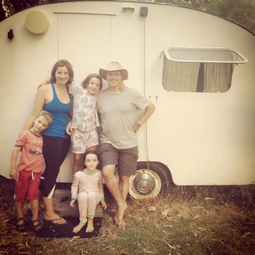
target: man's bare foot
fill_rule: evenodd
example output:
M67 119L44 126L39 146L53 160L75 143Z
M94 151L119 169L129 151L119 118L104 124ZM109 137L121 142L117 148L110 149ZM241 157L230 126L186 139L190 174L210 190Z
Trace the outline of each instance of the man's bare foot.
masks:
M77 233L85 226L86 222L80 222L77 226L73 228L73 232L76 233Z
M115 224L120 228L125 228L126 224L123 218L124 218L124 213L127 208L127 204L125 202L123 205L118 207L115 217L114 216Z
M120 228L125 229L127 223L126 223L124 219L122 219L122 220L117 226Z
M93 220L95 219L91 218L88 218L87 229L86 227L86 232L92 232L94 229Z

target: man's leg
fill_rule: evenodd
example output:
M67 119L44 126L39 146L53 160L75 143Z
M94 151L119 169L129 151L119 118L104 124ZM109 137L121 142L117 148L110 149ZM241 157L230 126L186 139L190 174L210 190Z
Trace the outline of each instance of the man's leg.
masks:
M119 186L119 181L116 175L114 174L115 170L115 165L106 165L108 166L104 166L102 170L105 182L109 190L116 202L117 206L117 210L116 214L114 218L116 225L121 228L124 228L125 226L123 219L125 210L127 209L127 205L125 202L125 201L122 196Z
M122 175L118 178L120 178L119 181L119 187L122 197L122 199L126 202L127 197L129 192L129 178L131 177Z

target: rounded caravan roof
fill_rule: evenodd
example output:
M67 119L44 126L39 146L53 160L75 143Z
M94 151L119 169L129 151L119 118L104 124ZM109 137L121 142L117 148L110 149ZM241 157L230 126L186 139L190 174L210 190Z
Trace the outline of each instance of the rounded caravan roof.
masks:
M141 0L137 1L127 0L112 0L107 2L117 2L138 3L155 4L159 5L174 6L199 11L216 16L220 18L222 18L239 26L240 26L255 35L255 30L253 31L254 27L255 29L255 24L251 24L247 25L243 23L239 23L242 22L244 22L244 18L239 22L235 20L235 15L230 15L234 18L230 19L225 16L221 15L217 15L217 13L213 13L212 11L207 11L207 6L201 4L200 8L197 8L197 6L193 7L191 2L190 1L180 2L177 4L166 2L165 3L161 1L158 2L154 0ZM16 13L26 9L27 8L29 8L41 5L50 4L56 4L60 3L73 2L73 0L38 0L39 4L33 6L32 4L28 3L27 2L25 6L19 5L19 10L14 10L13 6L8 8L8 6L4 7L2 10L0 18L0 22L6 18ZM244 12L245 16L250 19L249 20L249 24L251 22L250 21L255 19L255 17L249 17L249 13ZM230 7L228 10L231 13ZM253 8L252 3L251 4L251 8ZM242 7L238 9L242 10ZM219 8L220 8L220 4L218 3L219 4ZM4 16L4 12L5 10L5 14ZM107 1L102 0L105 2ZM233 5L229 6L232 7Z

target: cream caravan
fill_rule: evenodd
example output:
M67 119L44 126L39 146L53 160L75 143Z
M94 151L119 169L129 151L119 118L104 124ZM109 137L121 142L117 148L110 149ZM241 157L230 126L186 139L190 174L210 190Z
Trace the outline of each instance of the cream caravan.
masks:
M138 133L139 147L139 159L136 175L131 177L130 194L136 198L155 197L170 184L183 185L241 185L253 183L255 179L255 36L237 25L215 16L202 12L180 7L143 2L101 1L76 1L40 5L23 11L9 17L0 23L0 53L1 63L0 70L1 84L0 88L1 122L0 148L1 162L1 174L8 177L12 147L32 108L37 86L40 82L49 77L52 66L59 59L68 59L74 67L76 82L81 82L89 73L96 72L113 60L120 62L129 72L130 77L125 84L136 89L151 99L158 109ZM63 164L57 182L67 183L72 181L72 154L71 151ZM14 39L8 39L8 33L12 29Z

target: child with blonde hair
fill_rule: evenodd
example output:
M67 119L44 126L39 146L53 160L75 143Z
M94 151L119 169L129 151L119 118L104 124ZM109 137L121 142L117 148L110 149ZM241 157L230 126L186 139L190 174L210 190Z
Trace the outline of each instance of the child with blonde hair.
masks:
M19 135L12 153L10 173L10 177L16 180L15 185L14 200L15 198L15 205L17 213L17 219L16 226L17 230L22 232L26 230L26 221L23 210L23 205L26 199L30 201L32 214L32 218L31 225L35 232L37 232L41 230L43 226L41 221L38 219L39 207L38 198L37 194L40 181L41 174L44 169L44 158L42 152L43 141L41 133L43 131L49 127L53 120L51 114L45 111L41 111L34 121L32 128L24 131ZM21 151L21 156L19 161L17 165L18 157Z

